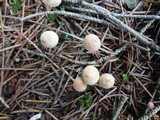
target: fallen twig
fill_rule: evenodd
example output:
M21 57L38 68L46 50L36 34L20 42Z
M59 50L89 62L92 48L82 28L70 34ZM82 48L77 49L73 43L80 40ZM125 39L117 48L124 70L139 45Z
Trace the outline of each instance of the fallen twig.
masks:
M107 60L112 57L113 57L117 55L122 51L124 47L121 48L116 50L114 54L111 54L107 56L103 57L99 58L101 59L90 61L80 61L71 59L61 54L58 55L58 56L71 62L76 64L87 65L92 65L99 64Z
M117 107L114 112L114 114L112 120L117 120L119 114L121 110L124 105L125 102L127 101L128 97L124 96L122 96L118 103Z
M149 19L160 20L160 16L158 15L138 15L123 13L124 14L116 13L111 12L111 16L112 15L116 17L129 18L134 18ZM71 7L64 7L69 10L73 10L83 12L95 14L98 14L98 12L94 10L90 9L83 8Z
M99 64L107 60L111 57L118 55L126 46L124 46L118 49L113 53L107 56L103 57L100 58L100 59L92 61L80 61L71 59L61 54L58 54L58 57L65 59L71 62L76 64L87 65L92 65ZM38 52L26 49L21 49L24 51L29 53L33 55L42 56L40 57L45 57L45 54L40 53L37 51Z
M52 14L61 15L69 17L75 17L80 18L91 21L96 22L98 23L107 25L112 27L115 28L115 26L113 24L109 23L104 20L99 19L97 18L84 15L76 13L69 12L63 11L48 11L46 12L42 12L29 15L22 18L21 17L21 21L22 21L33 18L34 17L48 14Z
M155 19L154 19L150 21L141 29L140 33L141 32L143 34L155 21ZM157 15L159 15L160 15L160 11L158 11ZM160 17L160 16L159 16L159 17Z
M1 96L0 95L0 100L3 105L7 108L11 108L9 106Z
M158 106L153 109L149 111L144 115L137 120L148 120L149 119L155 114L159 111L160 111L160 105Z

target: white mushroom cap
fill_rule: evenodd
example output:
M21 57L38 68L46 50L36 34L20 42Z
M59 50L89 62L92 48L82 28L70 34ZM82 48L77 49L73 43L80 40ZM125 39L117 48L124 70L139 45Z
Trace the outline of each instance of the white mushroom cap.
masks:
M49 48L53 48L54 47L58 44L59 38L57 34L58 33L56 33L52 31L46 31L42 33L40 37L41 44L45 47Z
M44 4L49 5L51 7L55 7L60 5L62 1L63 0L42 0Z
M155 107L153 102L148 102L147 106L149 109L153 109Z
M83 80L86 84L91 85L93 85L97 83L99 79L99 72L97 68L91 65L87 65L89 66L85 67L82 73Z
M89 34L88 36L87 34L83 40L83 44L84 48L90 52L95 52L99 50L101 45L101 42L99 38L97 38L99 37L93 34Z
M77 77L73 82L73 88L78 92L82 92L86 90L87 86L88 85L84 83L82 79L82 77Z
M103 74L101 75L99 80L98 85L106 89L112 88L113 87L115 82L115 78L110 74L108 73Z

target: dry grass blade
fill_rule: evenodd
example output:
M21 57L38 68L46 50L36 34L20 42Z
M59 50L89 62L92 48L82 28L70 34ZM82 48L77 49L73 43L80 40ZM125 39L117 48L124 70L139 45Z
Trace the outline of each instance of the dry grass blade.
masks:
M6 108L10 108L8 104L4 101L4 100L0 95L0 100L1 102Z

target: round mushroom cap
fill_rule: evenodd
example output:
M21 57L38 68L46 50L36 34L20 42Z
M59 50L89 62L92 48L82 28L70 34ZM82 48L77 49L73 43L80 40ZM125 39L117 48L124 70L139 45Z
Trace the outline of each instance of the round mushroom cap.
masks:
M83 44L84 48L90 52L93 52L91 53L98 51L100 49L101 43L100 39L98 38L99 37L93 34L89 34L88 36L87 34L83 40Z
M86 90L87 88L87 84L84 83L82 77L77 77L73 82L73 88L78 92L82 92Z
M149 109L153 109L155 107L153 102L148 102L147 106Z
M57 34L58 33L56 33L52 31L46 31L42 33L40 37L41 44L45 47L48 48L53 48L58 44L59 38Z
M109 89L113 87L115 82L115 78L113 77L114 76L108 73L103 74L101 75L99 80L98 85L106 89Z
M49 5L51 7L56 7L60 5L62 1L63 0L42 0L44 4Z
M86 66L83 71L82 73L82 77L84 82L89 85L93 85L97 83L99 79L99 72L97 68L91 65L87 66Z

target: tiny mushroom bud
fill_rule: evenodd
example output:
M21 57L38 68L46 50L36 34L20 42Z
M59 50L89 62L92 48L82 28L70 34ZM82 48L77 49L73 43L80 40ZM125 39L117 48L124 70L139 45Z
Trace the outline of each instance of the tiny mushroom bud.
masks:
M56 46L58 44L59 38L57 34L58 33L56 33L52 31L46 31L42 33L40 37L41 44L45 47L48 48L52 48Z
M86 90L87 86L88 85L84 83L82 79L82 77L77 77L73 82L73 88L78 92L82 92Z
M153 102L148 102L147 106L149 109L153 109L155 107Z
M99 79L99 72L97 68L91 65L87 65L89 66L85 67L82 73L83 80L86 84L91 85L93 85L97 83Z
M60 5L62 1L63 0L42 0L44 4L49 5L51 7L56 7Z
M95 52L99 50L101 45L101 42L99 38L97 38L99 37L93 34L89 34L88 36L87 34L83 40L83 44L84 48L90 52L94 53Z
M108 73L103 74L101 75L99 80L98 85L106 89L109 89L113 87L115 82L115 78L110 74Z

